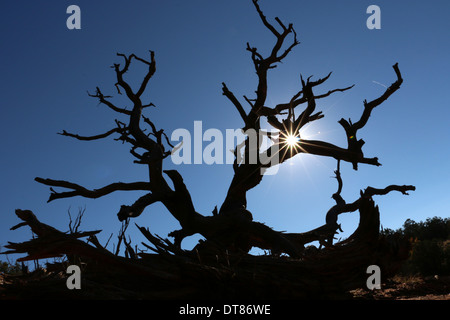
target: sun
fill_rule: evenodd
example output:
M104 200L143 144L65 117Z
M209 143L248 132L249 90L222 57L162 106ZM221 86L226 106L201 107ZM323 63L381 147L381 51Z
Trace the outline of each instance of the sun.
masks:
M299 137L292 134L288 134L285 139L285 143L291 148L297 146L300 140Z

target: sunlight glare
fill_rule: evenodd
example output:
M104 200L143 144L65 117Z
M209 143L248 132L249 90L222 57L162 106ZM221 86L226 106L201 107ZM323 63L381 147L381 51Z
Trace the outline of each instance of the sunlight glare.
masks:
M286 138L286 144L287 142L288 146L293 147L297 145L300 139L298 139L300 138L294 135L288 135Z

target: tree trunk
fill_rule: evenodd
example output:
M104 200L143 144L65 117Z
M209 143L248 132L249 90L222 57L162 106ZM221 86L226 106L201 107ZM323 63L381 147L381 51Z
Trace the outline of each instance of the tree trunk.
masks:
M83 290L68 290L65 284L67 263L54 264L49 266L45 272L39 270L33 278L29 275L8 278L3 286L6 294L20 298L50 298L55 297L88 298L163 299L184 298L188 299L197 298L219 299L224 298L271 298L284 299L307 298L327 298L346 297L349 290L364 287L369 276L366 272L369 265L376 265L380 267L383 277L387 277L395 272L408 255L408 244L400 239L387 239L379 236L379 211L370 198L363 198L360 208L360 222L358 227L348 239L322 249L306 249L301 258L279 257L265 255L257 256L240 253L219 253L215 256L204 254L199 250L186 251L179 249L168 241L151 235L148 230L138 227L153 245L154 254L140 253L138 260L116 256L102 248L96 248L76 238L88 235L92 237L97 232L91 232L68 235L42 223L29 211L16 210L16 213L24 222L13 228L28 225L38 237L24 243L9 243L6 247L12 250L4 253L29 253L28 257L23 258L18 261L59 256L63 254L77 258L82 267Z

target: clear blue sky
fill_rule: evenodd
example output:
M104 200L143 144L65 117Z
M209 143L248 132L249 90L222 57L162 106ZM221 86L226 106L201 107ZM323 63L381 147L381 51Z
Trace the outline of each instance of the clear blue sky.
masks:
M112 65L121 61L115 52L147 57L148 49L156 52L157 71L148 88L148 99L156 105L147 115L169 134L178 127L193 130L194 121L203 120L203 128L234 129L243 126L238 113L221 92L222 81L240 98L245 94L251 98L256 87L256 78L249 54L245 49L247 41L264 54L273 45L274 37L262 24L250 0L216 1L76 1L10 1L2 3L0 16L1 58L1 105L0 210L0 245L31 238L30 229L8 230L19 221L13 212L17 208L33 210L40 220L64 231L68 229L68 207L74 216L80 207L86 207L82 230L104 229L99 238L102 243L114 232L111 243L117 243L116 235L121 225L116 216L121 204L131 204L143 193L135 192L117 192L100 199L69 198L46 203L50 188L33 181L35 177L67 180L91 188L98 188L117 181L142 181L148 176L144 167L132 163L129 147L111 139L84 142L55 134L64 130L85 135L105 132L113 127L118 115L88 96L98 86L107 94L116 95ZM363 149L367 157L379 157L382 167L362 165L355 172L347 162L341 165L344 188L342 194L346 201L354 201L359 195L359 190L368 186L383 187L393 184L412 184L418 188L408 196L395 193L374 198L380 208L382 226L397 229L408 217L417 221L434 216L448 217L450 169L450 105L447 98L450 81L450 2L446 0L420 1L327 1L261 0L259 4L270 21L276 16L286 23L293 23L301 43L269 77L269 106L288 101L299 88L299 75L321 77L333 71L332 77L316 91L324 93L330 89L356 84L350 91L335 94L318 102L317 110L323 110L325 117L307 128L302 134L346 147L345 134L337 121L342 117L356 121L361 115L364 99L371 100L379 96L396 79L392 65L398 61L404 80L402 88L374 111L367 125L358 133L366 142ZM277 230L302 232L323 225L327 210L334 204L331 196L336 190L336 180L332 178L336 163L332 159L302 154L282 166L276 175L265 177L260 185L248 192L248 207L257 221L265 222ZM176 167L166 160L165 168L176 168L183 176L198 212L209 216L214 206L222 203L232 177L231 165L188 165ZM164 237L179 226L162 205L155 204L133 221ZM371 3L381 7L381 30L368 30L366 9ZM74 3L81 8L81 30L68 30L66 8ZM339 216L346 238L358 224L357 212ZM130 72L130 81L137 84L144 69L137 63L137 72ZM135 245L141 242L133 223L128 229ZM194 242L185 240L186 247Z

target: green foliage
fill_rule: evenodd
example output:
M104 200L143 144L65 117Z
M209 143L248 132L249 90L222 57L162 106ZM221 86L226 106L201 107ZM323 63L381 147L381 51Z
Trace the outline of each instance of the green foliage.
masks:
M449 239L450 233L450 218L443 219L438 217L434 217L432 218L428 218L425 222L421 222L417 223L410 219L406 220L403 226L403 233L406 237L410 238L414 238L420 240L432 240L434 239L445 240Z
M413 275L418 274L425 275L450 274L450 218L443 218L435 217L427 219L425 222L416 222L408 218L399 230L386 229L382 230L381 235L388 236L395 234L399 234L405 237L411 241L412 247L409 258L403 266L401 273L408 275Z
M16 261L17 262L13 265L8 262L0 261L0 273L13 274L17 274L22 272L22 267L20 263Z
M442 274L447 272L450 270L445 270L446 263L444 253L444 248L441 241L435 240L422 240L414 243L410 258L403 268L411 273L418 273L424 275L429 275Z

